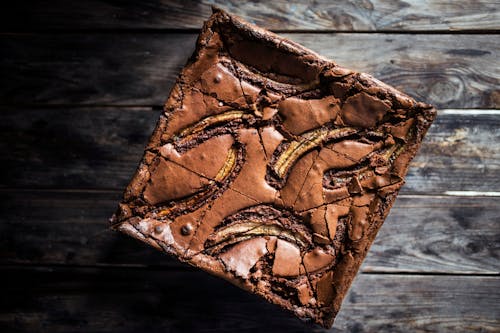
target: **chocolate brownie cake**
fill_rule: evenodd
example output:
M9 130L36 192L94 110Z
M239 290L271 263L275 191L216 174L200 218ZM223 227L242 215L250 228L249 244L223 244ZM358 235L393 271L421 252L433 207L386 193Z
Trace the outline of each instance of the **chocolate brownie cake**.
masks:
M197 41L196 50L180 74L151 137L137 171L125 191L123 199L111 221L113 227L181 260L227 280L324 327L331 326L347 291L402 185L409 165L436 113L431 106L421 103L368 75L346 69L291 41L248 23L221 10L214 9L214 13L205 24Z

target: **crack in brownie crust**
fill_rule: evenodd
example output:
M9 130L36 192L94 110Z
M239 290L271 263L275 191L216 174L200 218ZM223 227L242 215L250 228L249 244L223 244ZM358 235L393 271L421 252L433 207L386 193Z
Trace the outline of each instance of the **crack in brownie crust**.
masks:
M136 173L125 191L124 197L111 221L113 227L197 267L204 269L293 312L300 317L330 328L348 289L403 183L408 167L436 113L431 106L418 102L366 74L347 70L292 42L243 21L216 8L211 18L206 22L198 39L196 49L178 78Z

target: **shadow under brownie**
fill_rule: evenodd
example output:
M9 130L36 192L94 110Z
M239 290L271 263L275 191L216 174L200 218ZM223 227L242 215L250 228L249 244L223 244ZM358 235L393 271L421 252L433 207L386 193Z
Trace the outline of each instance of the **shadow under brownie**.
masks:
M368 250L403 184L407 169L436 113L431 106L418 102L368 75L345 69L303 47L215 8L198 38L196 50L182 71L173 88L137 171L124 193L124 197L111 221L113 227L145 242L185 262L208 271L291 311L301 318L308 318L327 328L332 325L342 301Z

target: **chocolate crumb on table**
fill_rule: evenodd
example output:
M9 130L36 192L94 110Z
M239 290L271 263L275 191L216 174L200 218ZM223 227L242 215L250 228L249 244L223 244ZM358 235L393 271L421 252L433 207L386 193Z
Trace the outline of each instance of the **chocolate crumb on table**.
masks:
M410 160L414 157L427 130L436 116L436 110L429 105L421 103L368 75L346 69L291 41L248 23L219 9L214 9L214 13L205 24L197 42L196 49L179 76L135 174L125 191L123 199L111 221L112 227L143 241L181 260L227 280L293 312L299 317L311 320L327 328L331 326L350 285L403 184Z

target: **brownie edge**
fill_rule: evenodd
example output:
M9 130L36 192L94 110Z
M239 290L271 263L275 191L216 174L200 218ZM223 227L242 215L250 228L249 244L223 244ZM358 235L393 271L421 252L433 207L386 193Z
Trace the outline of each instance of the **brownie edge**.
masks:
M116 212L110 220L112 228L138 239L184 262L207 271L292 312L298 317L330 329L348 290L403 184L408 168L437 112L432 106L419 102L369 75L344 68L302 46L214 7L213 14L204 25L196 43L196 49L182 70L171 92L137 170L127 188Z

